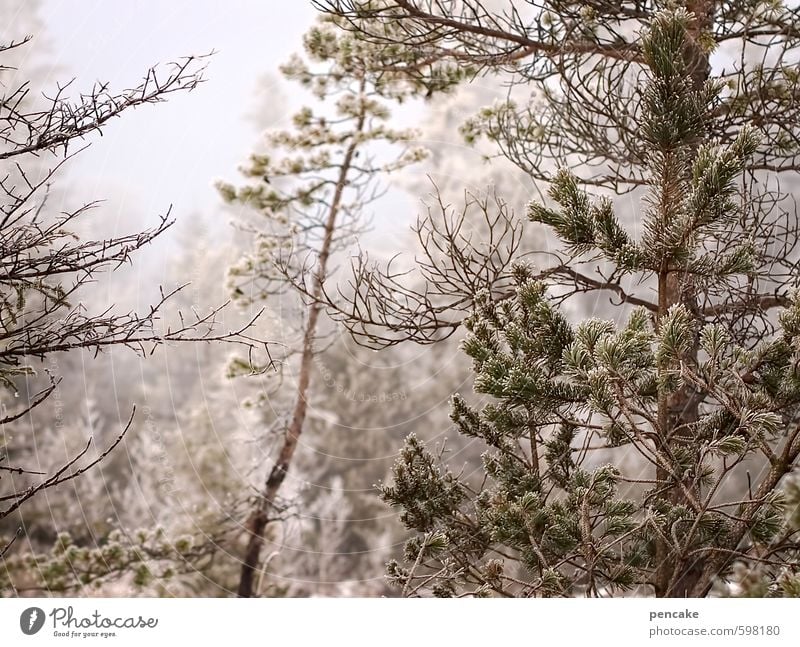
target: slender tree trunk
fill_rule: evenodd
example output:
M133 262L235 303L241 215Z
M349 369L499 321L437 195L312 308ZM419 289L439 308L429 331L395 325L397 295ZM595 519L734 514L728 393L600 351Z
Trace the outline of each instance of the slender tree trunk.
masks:
M678 453L697 451L692 445L694 441L687 426L699 419L698 403L692 386L685 386L676 392L660 397L658 407L658 422L660 429L658 450L675 466L674 456ZM669 539L659 539L657 543L655 589L656 597L689 597L702 571L702 564L697 560L688 560L678 553L672 539L674 533L669 533ZM673 304L683 304L692 312L696 311L696 296L690 286L683 284L686 279L680 271L666 270L659 275L659 318L663 316ZM691 509L700 498L700 486L695 474L685 474L678 483L666 469L658 468L657 479L670 484L661 496L672 506L683 505ZM697 344L690 352L697 357Z
M675 452L696 451L691 446L694 442L687 426L699 419L699 404L693 387L687 385L671 395L660 398L658 407L659 439L659 449L666 457L673 457ZM666 539L658 539L656 543L656 566L654 584L656 597L688 597L692 595L703 572L702 559L687 557L678 553L673 543ZM701 32L711 26L715 7L714 0L689 0L685 8L695 16L689 30L694 39L684 56L696 90L700 90L708 79L710 72L709 58L698 42ZM676 268L665 267L659 275L659 319L665 315L670 307L676 304L682 304L692 313L698 313L697 296L689 278ZM688 474L683 477L682 482L672 483L663 494L663 498L671 505L684 505L693 508L691 500L700 501L700 487L697 475ZM670 482L675 479L665 470L660 467L657 471L657 479L662 482ZM692 352L696 361L698 349L696 342Z
M348 175L358 144L358 139L354 137L346 150L340 169L325 225L323 237L312 285L312 299L308 309L308 317L304 331L296 396L290 423L285 432L283 443L275 463L269 473L259 500L246 522L248 542L241 570L238 591L238 597L253 597L255 576L258 571L266 526L270 522L276 499L291 464L305 422L319 316L321 311L321 298L338 215L347 183ZM363 111L355 130L356 134L364 129L365 115Z

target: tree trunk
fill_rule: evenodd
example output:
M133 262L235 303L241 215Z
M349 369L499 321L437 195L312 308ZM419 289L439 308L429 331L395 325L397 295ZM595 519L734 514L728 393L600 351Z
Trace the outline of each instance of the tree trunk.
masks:
M676 392L659 400L658 419L660 428L659 449L665 456L672 457L675 450L684 450L694 442L686 426L699 420L699 401L695 396L695 389L688 384ZM703 572L703 559L695 557L687 558L677 552L677 547L663 538L656 541L656 567L654 583L656 597L688 597L692 595ZM710 0L694 0L686 3L686 9L695 16L690 26L691 42L684 55L687 67L690 72L695 90L700 90L709 77L710 67L708 55L697 42L700 33L711 26L714 12L714 2ZM665 267L659 275L659 319L665 315L670 307L682 303L690 313L698 313L697 295L688 277L680 270L673 267ZM695 508L691 499L695 502L700 501L700 487L696 474L685 474L681 482L673 482L674 478L664 469L658 468L657 480L671 483L661 497L671 505L684 505L691 509ZM696 361L698 348L696 342L691 354Z
M312 287L312 298L308 311L308 319L305 326L296 398L290 423L286 431L279 455L266 480L263 492L246 522L245 526L249 539L242 565L237 597L252 597L254 593L254 579L259 566L266 526L272 520L270 516L275 508L276 499L291 464L305 421L318 322L321 309L321 302L328 261L330 256L337 216L341 207L343 193L347 185L347 178L358 144L357 138L353 138L344 155L327 218ZM354 131L360 133L365 125L365 115L363 111Z

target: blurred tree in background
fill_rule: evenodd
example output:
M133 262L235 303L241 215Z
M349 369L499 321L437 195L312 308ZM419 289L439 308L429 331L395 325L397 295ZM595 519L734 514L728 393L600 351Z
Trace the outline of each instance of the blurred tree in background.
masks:
M314 360L325 333L321 328L322 300L334 255L355 245L367 224L367 208L383 193L378 178L424 159L425 151L412 145L415 132L390 128L387 101L400 102L413 91L376 70L374 50L325 21L312 28L303 40L309 62L297 56L281 68L286 76L310 89L319 101L331 103L334 110L322 114L305 107L293 117L294 130L269 134L270 148L287 150L285 155L253 154L243 172L257 181L239 189L221 182L219 188L225 200L255 209L266 218L253 226L256 241L252 252L230 270L235 298L248 302L274 300L289 291L311 298L303 310L300 339L289 343L289 359L298 363L289 414L275 419L273 425L280 437L278 451L246 526L249 535L238 593L242 598L257 594L255 577L260 565L265 529L270 522L280 519L285 506L278 498L306 423ZM243 367L250 373L249 361Z

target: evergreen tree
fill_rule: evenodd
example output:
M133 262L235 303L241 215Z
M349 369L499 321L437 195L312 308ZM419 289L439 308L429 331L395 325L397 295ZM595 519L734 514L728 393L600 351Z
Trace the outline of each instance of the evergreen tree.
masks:
M300 298L294 303L283 302L282 312L302 310L299 340L286 333L289 350L286 360L299 357L291 395L290 414L277 420L280 447L246 523L248 535L238 592L244 598L258 593L254 577L259 568L267 524L280 519L286 504L278 499L306 422L314 358L319 351L318 342L325 332L321 327L322 300L335 254L352 246L366 226L366 209L382 193L377 179L423 159L425 150L410 144L416 133L387 126L390 114L387 101L401 101L415 90L389 73L376 71L376 49L336 29L327 19L314 26L303 39L308 61L296 55L281 69L285 76L311 90L321 104L320 109L302 108L293 118L293 130L270 133L268 140L271 151L253 154L242 172L254 181L240 189L223 182L218 186L225 201L255 210L260 217L250 226L255 234L255 248L230 271L234 298L243 303L259 302L289 294ZM239 362L239 367L250 372L250 362ZM282 316L282 324L291 318Z
M786 303L795 267L798 225L791 193L797 170L800 145L798 96L800 81L794 62L800 47L800 11L781 2L750 0L633 1L629 2L534 0L440 2L436 0L318 0L314 3L361 41L381 46L378 66L423 87L451 88L481 73L499 84L496 101L460 126L467 144L487 138L501 155L518 165L534 181L533 192L546 189L558 167L571 169L579 186L626 199L616 201L618 209L646 191L651 171L640 129L644 106L640 80L648 70L639 35L661 7L684 7L689 13L689 41L681 53L692 87L699 92L712 76L721 86L717 103L705 116L705 128L697 144L707 141L730 145L744 126L758 123L760 139L754 155L744 162L741 181L754 189L742 215L748 222L738 223L717 241L720 254L737 245L742 234L753 239L757 276L741 282L684 286L684 294L672 297L702 310L703 319L722 322L739 341L749 346L775 327L771 310ZM503 245L495 236L471 247L433 233L434 243L452 248L452 259L463 253L474 263L434 269L452 282L450 299L432 300L425 289L416 292L392 280L396 275L363 268L354 276L360 308L334 304L353 332L363 331L369 343L378 347L406 339L427 344L455 331L471 305L475 285ZM537 254L565 300L573 295L608 296L635 306L647 303L629 278L588 258L552 250L520 249L524 253ZM494 288L510 275L501 271L491 277ZM392 308L384 303L393 294L400 296ZM430 285L436 278L422 268L421 273ZM507 226L498 207L499 226ZM395 334L389 341L384 330Z
M800 453L797 368L800 303L794 296L796 221L774 179L795 169L796 133L791 113L799 79L788 61L798 45L797 12L778 3L722 2L660 3L544 2L533 18L513 9L500 14L469 0L446 12L442 3L397 2L325 3L344 25L368 41L391 40L400 32L409 35L394 64L418 73L420 62L466 60L486 68L510 66L520 82L536 83L539 103L522 108L507 104L483 112L464 129L468 137L488 135L537 180L549 181L552 204L531 204L529 219L551 229L562 243L556 265L538 271L517 261L500 280L513 280L514 290L500 294L492 281L470 301L467 319L442 321L442 329L461 323L470 331L463 348L473 360L476 390L491 399L481 410L454 397L451 416L459 432L489 445L480 476L455 474L414 436L409 438L383 495L418 534L406 545L405 565L390 564L390 573L405 593L529 595L615 595L629 590L664 597L702 596L743 568L752 572L764 593L793 595L798 591L797 488L789 478ZM628 320L622 325L594 319L572 325L559 305L572 294L599 290L612 291ZM644 205L631 224L622 220L608 195L589 196L587 186L634 192ZM742 45L741 64L712 73L709 52L732 43ZM637 455L647 471L628 474L621 464L629 454ZM751 62L769 43L774 58ZM563 168L551 178L545 161L555 161ZM586 262L596 265L597 278L579 269ZM641 286L650 287L655 296L646 299Z

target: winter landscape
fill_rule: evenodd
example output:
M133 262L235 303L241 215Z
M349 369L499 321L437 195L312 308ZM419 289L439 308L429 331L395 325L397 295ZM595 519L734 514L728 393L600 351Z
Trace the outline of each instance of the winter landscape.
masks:
M779 0L338 0L129 3L3 0L0 14L0 597L208 597L800 598L800 212L800 5Z

